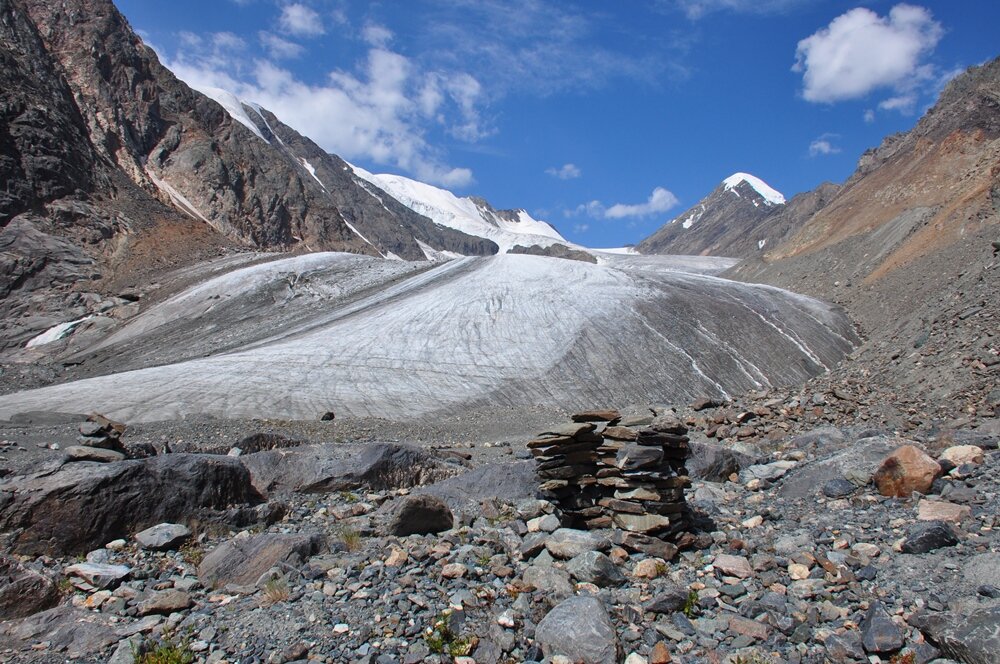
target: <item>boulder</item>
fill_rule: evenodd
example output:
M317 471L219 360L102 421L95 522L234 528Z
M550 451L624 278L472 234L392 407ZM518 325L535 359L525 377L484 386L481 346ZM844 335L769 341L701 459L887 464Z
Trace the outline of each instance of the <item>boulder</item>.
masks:
M920 554L945 547L954 546L958 543L958 539L951 527L940 521L921 523L911 526L901 546L901 552L911 554Z
M748 578L753 575L753 570L749 562L746 557L726 554L718 554L713 563L714 568L723 574L729 576L733 576L742 579Z
M203 585L212 588L222 588L228 585L239 586L253 586L262 575L276 565L287 565L298 569L311 557L321 552L326 547L323 537L317 534L285 534L266 533L252 536L238 536L218 546L205 556L198 568L198 576Z
M617 664L620 656L616 633L604 604L596 597L572 597L557 604L536 626L535 639L546 656L564 655L574 662L585 664Z
M657 592L644 606L644 610L656 613L670 614L682 610L688 602L689 598L689 591L679 586L672 585Z
M754 463L754 458L728 448L708 443L693 441L689 443L690 449L690 456L686 463L687 470L690 477L704 480L710 482L724 482L733 474L738 472Z
M919 613L910 619L910 623L916 627L948 657L969 664L995 664L1000 650L1000 605L971 611L967 615L948 612L940 613Z
M383 443L360 446L320 444L270 450L244 455L239 458L251 473L253 486L263 493L286 491L313 493L327 493L364 487L379 490L411 487L436 482L461 472L461 467L445 462L414 446Z
M863 648L870 653L889 653L894 652L902 648L904 644L904 635L901 629L894 623L882 604L878 602L873 602L866 613L859 626L861 634Z
M22 618L50 608L59 603L60 593L55 583L49 578L29 569L13 558L0 555L0 621Z
M540 591L546 596L559 600L573 595L573 587L568 573L564 571L548 565L531 565L525 569L522 578L524 583Z
M940 455L940 459L946 460L957 466L965 464L972 464L977 465L983 463L984 459L984 452L979 446L973 445L957 445L945 449Z
M566 569L573 577L582 582L591 583L599 587L605 587L621 585L626 579L624 575L606 554L596 551L587 551L573 558L567 562Z
M185 610L193 606L193 600L189 594L178 589L171 589L155 592L140 602L137 608L139 616L158 615L166 615Z
M78 610L68 605L62 605L30 616L23 619L0 624L0 642L9 640L20 647L47 641L49 652L59 653L59 661L102 661L94 658L121 638L107 623L107 618L89 611ZM19 661L34 661L40 656L36 653Z
M438 497L430 495L413 495L404 497L393 510L386 528L387 533L391 535L402 536L417 534L430 534L442 532L449 530L454 526L454 517L448 505Z
M83 553L103 546L106 542L126 537L136 529L191 516L202 510L220 510L235 504L258 503L261 499L250 483L250 474L238 459L206 455L168 454L141 460L128 460L109 464L79 463L68 464L53 473L10 478L0 484L0 531L12 533L12 548L15 553L27 555L62 555Z
M935 479L941 476L942 470L939 464L915 445L904 445L894 451L884 459L872 477L881 496L908 497L914 492L925 494L929 492Z
M591 410L573 414L571 418L573 422L581 423L588 422L615 422L621 419L621 412L612 408L607 410Z
M964 505L960 505L945 501L923 499L918 503L917 510L917 519L921 521L942 521L954 523L959 523L971 517L971 508Z
M135 539L142 548L157 551L171 550L177 547L191 536L191 532L185 525L169 523L162 523L135 534Z

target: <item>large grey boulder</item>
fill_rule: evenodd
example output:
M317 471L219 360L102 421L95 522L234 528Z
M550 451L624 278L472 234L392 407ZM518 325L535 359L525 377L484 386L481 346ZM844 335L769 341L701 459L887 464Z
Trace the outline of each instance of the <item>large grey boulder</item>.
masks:
M177 547L192 535L190 529L181 524L167 523L162 523L138 532L134 537L142 548L157 551L169 550Z
M563 655L583 664L618 664L619 654L616 633L603 602L593 597L570 597L554 607L538 624L534 637L546 656Z
M750 456L729 448L705 442L690 441L690 457L685 463L690 477L711 482L725 482L731 474L738 473L744 468L753 464L755 460Z
M94 661L94 657L117 642L120 638L107 622L107 617L88 611L75 609L68 605L62 605L30 616L20 620L0 623L0 646L26 650L29 644L48 642L50 652L59 652L60 661L76 661L81 660ZM9 661L35 661L39 654L23 655L24 659Z
M241 456L241 460L250 471L254 487L263 493L290 491L313 493L326 493L365 487L377 490L411 487L434 482L450 477L462 469L449 464L414 446L385 443L377 443L360 446L322 444L270 450Z
M29 569L14 559L6 556L0 556L0 621L25 617L52 607L59 602L60 594L56 585L51 579Z
M450 530L454 524L454 517L448 505L442 499L429 495L417 495L404 497L395 508L386 527L387 533L391 535L402 536L417 534L432 534Z
M220 545L205 556L198 568L198 579L207 587L221 588L228 585L239 586L253 586L264 573L276 566L283 566L293 569L300 569L309 558L322 552L325 547L324 537L317 534L282 534L267 533L259 535L235 537Z
M190 517L203 509L220 510L234 505L259 503L261 499L250 483L250 474L238 459L207 455L169 454L143 459L100 464L83 462L68 464L51 473L9 478L0 483L0 532L12 533L13 552L26 555L61 555L82 553L101 547L111 540L128 537L135 530L163 522Z
M917 613L909 622L922 631L944 654L953 659L968 664L995 664L1000 650L1000 605L973 611L966 615L962 615L950 612L938 613Z
M594 532L565 528L559 528L550 535L545 541L545 547L552 556L562 559L570 559L589 551L608 551L611 547L611 542L606 538Z
M598 551L587 551L573 558L566 564L566 568L573 577L582 582L591 583L599 587L605 587L621 585L626 579L624 575L608 556Z

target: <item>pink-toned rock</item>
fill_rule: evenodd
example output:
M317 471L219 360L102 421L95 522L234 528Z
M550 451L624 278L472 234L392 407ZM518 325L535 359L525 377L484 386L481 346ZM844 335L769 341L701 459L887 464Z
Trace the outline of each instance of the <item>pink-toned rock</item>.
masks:
M984 459L984 454L982 449L973 445L959 445L948 448L941 453L940 458L949 461L957 466L965 464L973 464L978 465L983 463Z
M915 491L924 494L928 493L933 483L943 473L940 465L923 451L912 445L903 445L885 458L873 476L873 480L881 496L908 497Z
M921 521L943 521L955 523L960 523L964 520L971 517L971 510L968 506L960 505L944 501L921 500L918 505L917 512L917 519Z
M718 554L713 563L714 568L726 575L744 579L753 575L753 570L747 558L740 556L735 556L727 554Z

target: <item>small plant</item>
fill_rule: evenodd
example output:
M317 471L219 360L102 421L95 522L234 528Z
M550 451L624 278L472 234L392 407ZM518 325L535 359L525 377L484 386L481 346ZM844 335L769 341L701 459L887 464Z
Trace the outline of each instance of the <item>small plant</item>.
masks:
M194 539L190 539L181 546L179 551L183 560L196 568L201 563L205 556L205 552L201 544Z
M362 539L361 534L349 526L345 525L339 528L337 532L337 538L347 552L356 552L362 548Z
M658 559L655 565L655 569L658 576L663 576L669 572L669 567L667 563Z
M690 590L684 604L682 611L685 616L690 619L695 614L699 598L697 591L693 590ZM750 664L748 663L740 663L743 664Z
M351 504L359 502L360 498L354 493L349 491L341 491L339 494L340 499L344 502Z
M74 587L71 579L67 577L63 577L58 581L57 586L58 591L63 595L69 595L73 593Z
M470 655L479 640L473 636L462 637L453 632L449 623L450 612L445 612L438 616L424 638L427 645L432 653L448 655L452 657L460 657Z
M732 660L732 664L773 664L771 659L757 652L754 652L749 654L736 656Z
M890 658L889 663L892 664L915 664L915 655L911 651L906 653L898 653Z
M165 634L162 640L151 644L147 642L133 648L133 659L136 664L193 664L196 658L190 648L189 639L175 640Z
M261 606L269 606L289 600L290 594L290 590L287 580L284 576L278 576L266 581L262 589L263 595L261 601Z

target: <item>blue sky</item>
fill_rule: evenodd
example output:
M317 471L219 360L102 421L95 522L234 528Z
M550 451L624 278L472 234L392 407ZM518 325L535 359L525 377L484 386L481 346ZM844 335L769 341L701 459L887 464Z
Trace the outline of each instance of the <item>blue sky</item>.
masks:
M849 177L860 154L890 133L910 129L954 73L997 56L1000 1L956 0L914 3L801 0L629 0L625 2L513 0L416 0L381 2L325 0L116 0L117 6L171 69L192 85L221 87L265 106L325 148L371 171L399 173L451 189L461 195L481 195L499 208L522 207L557 226L569 239L594 247L635 243L693 204L734 171L750 171L789 197L827 180L839 182Z

